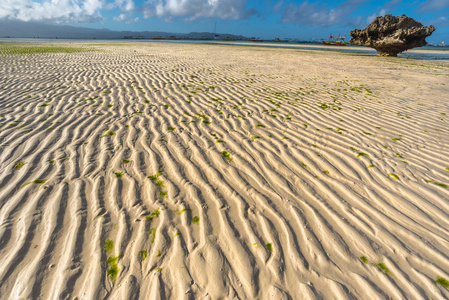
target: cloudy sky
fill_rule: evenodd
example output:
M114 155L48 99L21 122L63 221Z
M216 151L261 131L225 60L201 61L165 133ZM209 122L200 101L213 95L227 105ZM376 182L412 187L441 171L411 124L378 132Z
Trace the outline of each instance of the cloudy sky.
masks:
M378 15L390 14L397 15L405 14L416 19L426 25L433 25L438 29L428 41L437 42L445 39L449 43L449 0L422 0L413 1L393 0L389 1L357 0L318 1L280 0L0 0L0 19L44 22L46 23L118 30L149 31L162 31L184 33L195 31L213 31L216 22L218 33L229 33L260 37L266 39L275 37L309 39L326 37L330 34L344 34L355 28L364 28Z

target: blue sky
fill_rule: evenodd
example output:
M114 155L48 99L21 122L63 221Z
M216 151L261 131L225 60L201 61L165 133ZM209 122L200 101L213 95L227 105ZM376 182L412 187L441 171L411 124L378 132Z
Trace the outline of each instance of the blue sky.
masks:
M449 0L432 0L410 1L393 0L389 1L351 0L330 1L254 0L0 0L0 19L13 19L96 28L107 28L113 30L158 31L185 33L196 31L213 31L216 21L218 33L228 33L259 37L266 39L277 37L309 40L327 37L330 33L334 35L347 33L347 40L352 29L366 27L376 16L388 14L398 15L405 14L427 25L434 25L438 30L427 40L430 42L449 41Z

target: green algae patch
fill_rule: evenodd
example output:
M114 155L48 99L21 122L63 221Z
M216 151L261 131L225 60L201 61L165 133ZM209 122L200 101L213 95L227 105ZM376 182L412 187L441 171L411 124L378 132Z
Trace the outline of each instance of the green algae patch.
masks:
M44 179L37 179L35 180L24 184L20 187L22 188L30 184L34 184L41 185L45 183L47 181Z
M149 179L155 182L158 180L158 176L159 178L162 174L162 171L157 172L155 175L148 176Z
M119 271L120 271L117 265L115 263L113 266L112 264L108 270L107 269L107 274L113 282L114 281L117 279Z
M449 186L446 184L436 182L432 182L436 185L447 189L449 188Z
M228 162L232 162L233 158L231 158L231 154L227 151L223 151L221 152L222 156L226 158Z
M112 256L107 259L106 263L110 265L113 264L117 264L119 258L121 253L119 253L119 255L115 257Z
M160 211L161 210L157 209L155 211L148 216L147 216L144 218L150 222L152 222L154 218L155 218L159 217L160 213Z
M19 170L27 163L24 161L20 161L16 163L14 167L15 170Z
M107 253L111 253L113 250L114 246L114 242L111 240L109 239L104 242L104 251Z
M151 242L154 243L155 239L156 232L156 228L152 228L147 232L150 234Z
M119 257L120 257L121 253L119 253L119 255L115 257L112 256L108 258L106 262L109 266L109 269L107 270L107 274L112 281L115 281L117 278L120 270L117 265Z
M390 175L393 179L398 180L399 180L399 176L395 174L391 173L389 173L389 177Z
M435 182L432 180L425 179L423 180L427 183L432 183L438 186L448 189L449 187L449 185L442 183Z
M438 276L435 281L438 284L446 288L447 289L449 289L449 281L446 279L442 277Z
M165 186L164 183L165 185L165 181L161 180L157 180L159 181L156 181L156 185L162 188L166 187Z
M115 132L110 131L107 133L100 137L102 138L110 136L111 137L115 135Z
M148 255L148 251L146 250L141 250L143 251L139 251L139 255L143 262L144 261L145 261Z
M267 243L265 246L268 251L273 252L272 243Z
M195 224L199 224L199 222L200 218L197 216L196 216L192 218L192 223Z
M187 211L191 211L190 210L189 208L183 208L182 210L178 211L179 210L174 210L174 212L178 214L179 215L180 215Z
M0 56L7 55L35 54L56 53L70 53L85 52L89 52L96 51L93 49L84 48L78 47L70 47L50 45L46 45L30 43L31 44L11 43L0 43Z
M364 264L367 264L368 263L368 259L364 256L361 256L360 259Z
M376 266L382 271L386 274L391 277L393 277L393 274L384 263L380 262L374 265Z
M117 178L121 178L125 175L124 174L123 172L116 172L113 174L115 174Z

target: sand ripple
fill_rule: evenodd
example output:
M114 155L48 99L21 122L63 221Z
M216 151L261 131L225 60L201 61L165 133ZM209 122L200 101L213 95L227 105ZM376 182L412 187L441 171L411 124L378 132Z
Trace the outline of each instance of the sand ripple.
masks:
M5 299L57 298L100 299L198 299L330 299L341 298L368 299L431 299L449 298L449 291L434 282L438 276L449 278L448 242L449 238L449 170L447 81L448 63L414 61L286 49L239 48L229 46L160 44L92 45L96 52L0 56L0 285L0 295Z

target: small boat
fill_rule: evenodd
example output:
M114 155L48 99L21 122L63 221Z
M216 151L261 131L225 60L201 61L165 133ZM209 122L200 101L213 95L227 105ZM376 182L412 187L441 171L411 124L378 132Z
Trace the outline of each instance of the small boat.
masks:
M252 36L249 40L248 38L248 41L255 42L263 42L263 40L258 37L257 38L253 37Z
M329 39L326 41L319 42L325 45L340 46L346 46L350 44L346 42L345 43L346 33L344 36L340 36L340 34L337 36L332 36L332 34L330 34Z
M340 46L346 46L350 44L344 41L323 41L324 46L325 45Z

